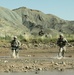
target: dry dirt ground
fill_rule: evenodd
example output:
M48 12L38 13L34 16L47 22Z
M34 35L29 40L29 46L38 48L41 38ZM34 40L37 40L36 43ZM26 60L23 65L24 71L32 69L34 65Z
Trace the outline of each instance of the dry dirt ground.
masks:
M21 72L34 71L38 71L45 70L43 71L52 70L64 71L66 69L74 69L74 46L67 46L67 51L65 53L65 57L61 59L57 58L58 51L58 47L56 45L52 44L38 44L40 45L36 44L31 45L33 44L22 44L21 48L20 46L19 55L21 57L14 59L15 58L11 58L11 48L9 43L6 43L2 41L0 41L0 72Z

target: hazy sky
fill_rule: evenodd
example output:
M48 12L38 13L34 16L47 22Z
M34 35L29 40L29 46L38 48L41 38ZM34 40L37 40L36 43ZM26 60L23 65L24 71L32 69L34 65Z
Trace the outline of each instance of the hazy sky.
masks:
M0 6L13 10L12 9L18 8L23 6L28 8L33 9L39 10L45 13L46 14L53 14L63 19L68 20L74 20L74 0L0 0Z

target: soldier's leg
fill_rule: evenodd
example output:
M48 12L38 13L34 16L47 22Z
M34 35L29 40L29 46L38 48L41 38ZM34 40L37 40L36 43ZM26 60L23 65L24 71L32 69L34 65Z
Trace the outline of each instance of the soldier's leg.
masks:
M12 57L15 58L16 58L15 49L12 51Z
M20 50L16 49L16 58L19 58L19 51Z
M62 54L63 58L64 56L65 51L63 49Z
M66 50L66 47L63 47L63 48L62 54L63 58Z
M63 49L62 46L59 50L59 57L62 57L62 53Z
M16 58L15 49L16 51L15 47L12 47L12 57L15 58Z

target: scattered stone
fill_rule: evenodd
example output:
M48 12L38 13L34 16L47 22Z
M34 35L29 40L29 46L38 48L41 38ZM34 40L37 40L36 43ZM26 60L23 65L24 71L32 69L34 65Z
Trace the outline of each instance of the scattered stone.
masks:
M7 63L9 61L5 60L4 63Z
M64 71L64 69L62 68L57 69L60 71Z
M60 64L56 63L54 64L58 66Z
M51 64L54 64L54 61L52 59Z
M31 57L31 55L28 55L28 57Z
M39 68L36 70L41 71L42 71L42 68Z
M27 72L27 70L24 70L24 72Z
M35 74L39 74L39 71L36 71Z
M24 67L27 69L29 69L29 66Z
M65 66L66 66L66 63L64 62L61 63Z

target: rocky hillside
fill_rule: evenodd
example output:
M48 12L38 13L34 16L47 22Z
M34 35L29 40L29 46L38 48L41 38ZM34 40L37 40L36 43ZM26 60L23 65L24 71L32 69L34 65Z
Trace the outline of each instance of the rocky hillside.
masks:
M20 35L24 33L29 31L29 29L25 26L22 24L22 20L20 16L15 12L6 8L0 7L0 36L4 37L8 35L9 36L16 35Z
M64 20L58 17L51 14L46 14L40 11L36 10L29 9L25 7L22 7L12 10L15 11L18 15L22 17L22 22L24 25L25 26L29 29L30 29L31 32L35 32L34 31L36 32L36 29L38 33L41 29L46 33L48 32L49 34L50 30L57 30L59 32L68 33L73 34L74 32L74 21L70 21Z
M46 14L40 11L31 9L25 7L21 7L16 9L10 10L6 8L0 7L0 36L11 35L24 35L24 33L28 33L34 35L39 35L39 33L41 30L43 34L52 34L50 35L58 34L60 32L68 34L73 34L74 32L74 21L70 21L64 20L58 17L51 14Z

